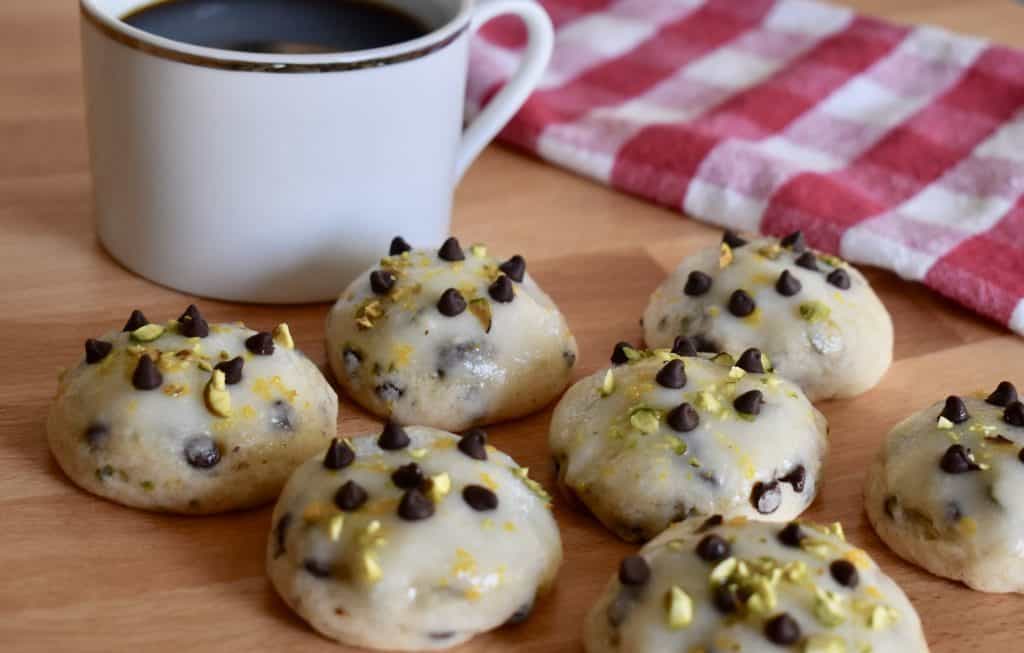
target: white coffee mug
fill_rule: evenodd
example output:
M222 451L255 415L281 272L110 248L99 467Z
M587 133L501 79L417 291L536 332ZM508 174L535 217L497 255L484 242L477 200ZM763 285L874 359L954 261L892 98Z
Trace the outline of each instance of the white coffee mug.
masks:
M498 0L474 7L473 0L387 0L434 28L423 37L383 48L326 54L261 54L202 47L163 38L127 25L118 18L149 3L144 0L81 0L83 54L91 160L98 236L109 253L128 268L156 282L202 296L245 301L283 303L331 300L359 273L387 252L389 240L398 233L418 247L439 244L448 233L453 188L478 153L515 113L538 82L552 51L552 26L542 7L524 0ZM463 132L463 108L470 36L485 22L504 13L521 17L529 38L520 70Z

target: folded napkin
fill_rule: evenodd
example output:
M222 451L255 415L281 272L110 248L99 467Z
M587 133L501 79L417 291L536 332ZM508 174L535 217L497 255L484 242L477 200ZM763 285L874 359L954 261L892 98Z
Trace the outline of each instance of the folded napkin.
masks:
M555 52L543 82L500 138L561 166L717 225L778 235L801 229L812 246L858 262L879 266L926 285L1024 335L1024 56L1022 52L930 27L901 26L857 14L845 8L803 0L540 0L557 28ZM477 112L514 71L526 36L516 21L501 19L488 24L472 45L468 109Z

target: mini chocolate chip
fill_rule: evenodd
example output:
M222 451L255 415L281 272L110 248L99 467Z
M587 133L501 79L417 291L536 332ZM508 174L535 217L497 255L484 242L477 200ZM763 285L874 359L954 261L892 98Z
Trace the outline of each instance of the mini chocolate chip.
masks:
M340 510L348 512L355 511L365 504L368 499L368 493L361 485L354 481L349 480L340 487L335 494L334 501L336 505Z
M696 548L697 555L704 561L715 563L725 559L729 557L731 550L729 543L723 538L717 535L711 534L701 539Z
M634 349L630 343L624 341L620 341L615 345L610 359L613 365L621 365L627 363L629 359L626 355L625 348Z
M1024 463L1024 448L1022 448L1018 455L1018 458L1020 462Z
M195 304L190 304L184 312L177 319L181 335L188 337L206 338L209 334L209 328L208 324L201 314L198 308Z
M132 311L129 318L122 329L123 332L130 332L148 324L149 322L145 315L139 310L137 309Z
M482 461L487 460L486 441L487 437L485 432L480 429L472 429L461 436L457 445L458 449L463 453L471 458Z
M716 587L713 593L713 603L718 611L724 614L731 614L737 611L739 607L739 597L738 599L736 588L725 584Z
M689 296L699 296L705 294L710 290L712 283L712 278L704 272L697 270L692 270L688 276L684 288L684 293Z
M517 254L512 257L498 266L500 271L504 273L512 280L519 283L523 281L526 268L526 264L525 260L522 256Z
M373 293L380 295L387 295L395 285L396 278L393 272L389 270L375 270L369 275L371 289Z
M850 588L855 588L859 582L859 575L855 566L847 560L839 559L832 562L829 567L831 575L840 585Z
M427 635L431 638L429 639L438 640L443 640L451 638L455 635L455 631L437 631L435 632L431 632Z
M944 417L955 424L961 423L966 421L971 417L964 402L959 396L952 395L947 398L943 409L940 415Z
M778 509L781 503L782 494L777 481L773 481L769 483L758 482L754 484L751 494L751 503L760 514L772 514Z
M735 365L749 373L765 373L763 365L762 354L760 350L756 348L747 348L740 356Z
M691 404L684 402L672 409L666 416L666 423L674 430L680 432L688 432L694 430L699 424L700 420L698 412Z
M637 555L632 555L626 557L621 561L618 574L619 581L622 585L631 586L641 586L646 584L650 577L650 568L644 557Z
M320 578L325 578L330 577L331 571L329 564L317 560L313 558L308 558L304 560L303 566L306 571L315 577Z
M275 348L272 335L267 332L258 332L246 339L245 344L247 350L256 355L273 355Z
M663 387L673 389L678 389L684 387L687 381L684 364L681 360L673 359L664 365L657 374L655 379L658 384Z
M425 478L419 465L415 462L411 462L398 468L392 473L391 478L394 485L402 489L409 489L419 487Z
M724 521L723 515L717 514L709 517L699 526L696 532L698 533L702 533L722 525Z
M467 485L462 492L463 499L470 507L477 511L487 511L496 509L498 505L498 496L488 488L478 485Z
M955 501L949 501L945 506L944 511L944 515L947 520L954 523L960 521L964 515L959 504Z
M85 438L91 447L96 447L101 445L109 435L109 428L107 425L100 423L92 423L87 428L85 432Z
M451 262L461 261L465 260L465 255L457 239L453 237L449 237L444 242L438 251L438 257L443 260Z
M442 294L437 304L437 308L442 315L449 317L457 316L466 310L467 304L464 298L460 292L453 288L448 288Z
M87 339L85 342L85 360L87 364L94 364L99 362L105 358L111 352L113 347L112 343L95 339Z
M389 420L384 426L382 432L377 441L378 446L382 449L387 450L399 450L407 447L410 443L410 438L404 429L399 425Z
M389 252L389 256L399 255L412 250L411 245L400 236L395 236L390 243Z
M1003 381L998 384L996 389L987 397L985 401L993 406L1005 407L1018 400L1018 395L1015 386L1008 381Z
M275 559L286 553L286 541L287 533L291 523L292 519L291 513L285 513L280 518L274 528L276 545L274 555Z
M293 423L294 417L294 413L292 407L283 400L279 399L272 402L270 412L270 425L276 429L286 431L294 431Z
M190 438L184 445L184 455L187 462L190 466L201 469L208 469L217 465L221 459L221 452L219 446L210 436L205 435L201 435Z
M768 620L765 624L764 629L764 633L767 639L776 644L782 646L788 646L796 643L801 637L801 630L797 622L790 616L786 613L782 613Z
M797 465L794 469L778 480L790 484L795 492L802 493L805 487L806 479L806 468L802 465Z
M733 405L737 412L748 415L757 415L761 412L761 407L764 402L763 395L760 390L750 390L740 395L734 400Z
M338 438L333 438L324 458L323 465L326 469L339 470L347 467L353 463L355 459L355 453L347 443L343 441L339 441Z
M789 234L781 239L780 243L783 247L790 248L793 252L798 253L802 252L806 250L806 243L802 231L798 230Z
M958 444L953 444L944 453L940 461L940 468L945 472L951 474L959 474L978 470L981 468L971 459L969 450Z
M794 296L802 290L802 283L792 274L788 270L784 270L777 279L775 286L776 291L781 295L787 297Z
M376 385L374 389L375 394L383 401L387 403L392 403L398 401L405 393L405 389L400 387L389 381Z
M731 230L727 230L723 233L722 242L734 249L739 248L747 244L747 241Z
M733 292L730 297L728 304L728 308L731 314L737 317L746 317L753 313L756 308L756 304L754 300L746 291L740 289Z
M413 488L406 491L403 495L398 507L398 516L404 520L409 521L416 521L428 518L434 514L434 503L428 498L418 489Z
M533 608L533 602L532 600L520 605L517 609L501 626L513 626L518 625L526 621L529 617Z
M851 285L851 281L848 273L844 269L836 268L826 276L826 281L832 285L843 290L849 289Z
M688 337L678 336L674 339L671 351L672 353L680 356L689 357L695 357L699 354L694 339Z
M777 538L783 545L794 548L799 548L805 536L801 527L797 522L791 522L778 532Z
M1007 406L1004 411L1003 418L1004 422L1013 426L1024 427L1024 404L1020 401L1014 401Z
M162 375L148 354L144 354L139 359L132 376L132 384L136 389L148 391L160 387L163 380Z
M507 275L501 274L488 288L488 294L494 300L500 303L508 303L513 301L515 295L512 282Z
M796 258L795 262L797 266L814 271L819 271L817 258L811 251L806 251Z
M229 360L218 363L214 368L223 372L225 376L225 383L228 385L233 385L238 383L242 380L242 376L244 364L244 359L240 356Z

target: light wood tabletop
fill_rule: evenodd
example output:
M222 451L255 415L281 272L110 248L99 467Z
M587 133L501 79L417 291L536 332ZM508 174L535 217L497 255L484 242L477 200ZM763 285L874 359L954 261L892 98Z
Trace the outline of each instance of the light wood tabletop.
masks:
M162 320L175 317L193 298L147 282L123 270L98 246L93 230L81 92L77 4L72 0L4 0L0 5L0 344L0 520L0 649L7 651L203 651L340 650L292 615L271 589L262 569L270 508L204 518L174 517L127 509L85 494L67 480L48 453L44 431L45 414L55 391L57 368L75 363L85 337L119 326L134 307ZM580 344L579 376L603 366L616 340L641 341L638 320L649 294L684 255L717 240L718 232L674 213L596 185L501 147L491 147L471 170L457 192L454 232L466 242L485 241L498 251L525 253L533 273L564 310ZM866 549L900 583L919 610L933 652L1022 650L1024 597L980 594L913 568L888 552L866 522L861 501L865 468L888 429L903 416L951 393L989 388L1005 377L1023 384L1024 341L918 286L873 269L867 273L893 316L896 328L895 363L879 386L858 398L820 404L831 425L831 445L821 494L805 517L821 521L842 520L850 540ZM541 600L528 623L479 637L461 651L580 651L581 619L622 556L633 550L558 497L555 508L567 555L555 592ZM1007 0L861 0L848 3L873 14L905 22L926 22L1024 47L1024 6ZM202 301L203 312L216 321L243 320L256 326L290 322L299 346L322 364L325 304L277 307ZM492 441L532 469L547 488L555 489L546 443L550 410L490 429ZM375 421L343 399L338 433L353 434L375 430Z

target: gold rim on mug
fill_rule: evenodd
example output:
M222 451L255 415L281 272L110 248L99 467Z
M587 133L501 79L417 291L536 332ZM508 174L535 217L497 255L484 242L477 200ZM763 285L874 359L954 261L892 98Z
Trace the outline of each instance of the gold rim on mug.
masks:
M79 6L82 17L110 38L128 47L162 58L197 66L233 71L275 73L315 73L365 69L395 64L416 59L444 48L456 40L468 27L468 21L440 41L414 50L392 55L357 61L310 63L262 62L224 59L185 52L143 41L112 27L91 12L84 2L80 2Z

